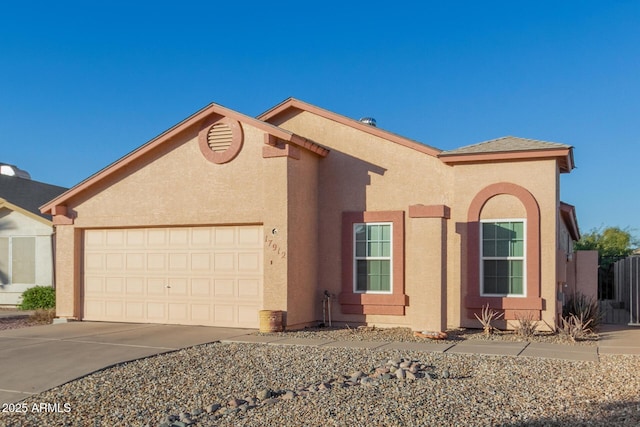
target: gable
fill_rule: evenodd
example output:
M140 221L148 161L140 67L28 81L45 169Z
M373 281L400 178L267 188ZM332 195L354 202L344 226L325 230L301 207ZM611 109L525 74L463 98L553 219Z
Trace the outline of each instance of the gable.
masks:
M302 112L306 112L357 130L366 134L375 136L432 156L436 156L441 150L382 129L364 122L352 119L293 98L288 99L258 116L258 119L277 125L281 125L292 117Z
M85 200L93 193L105 188L107 182L117 182L122 176L126 176L131 165L148 164L173 148L176 143L180 144L187 140L198 137L198 135L205 127L213 124L221 119L230 119L239 123L245 124L271 137L261 139L260 143L275 144L279 141L285 145L292 145L311 152L318 156L324 156L328 155L328 150L312 141L291 132L213 103L166 131L77 185L61 196L40 207L43 213L55 213L56 206L60 212L67 211L63 206L76 200ZM231 159L226 159L222 164Z

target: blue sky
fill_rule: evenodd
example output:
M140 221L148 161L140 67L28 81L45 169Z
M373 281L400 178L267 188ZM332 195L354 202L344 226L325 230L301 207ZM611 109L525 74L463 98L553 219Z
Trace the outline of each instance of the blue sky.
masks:
M640 199L637 188L637 166L640 160L640 1L467 1L371 2L324 1L320 2L152 2L3 2L0 8L0 162L11 163L31 173L33 179L63 186L74 185L213 101L249 115L256 115L291 96L353 118L375 116L379 127L445 150L507 135L565 143L575 146L576 170L562 176L561 199L576 206L582 232L604 225L630 227L640 236Z

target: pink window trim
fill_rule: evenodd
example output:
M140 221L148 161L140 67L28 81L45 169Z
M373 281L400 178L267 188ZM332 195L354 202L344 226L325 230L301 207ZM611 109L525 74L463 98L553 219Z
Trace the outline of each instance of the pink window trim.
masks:
M368 212L342 212L342 291L339 297L343 314L373 314L404 315L408 299L404 292L404 211L372 211ZM391 222L393 226L393 281L391 294L377 294L355 293L353 289L353 224L366 222Z
M539 318L540 312L544 309L540 286L540 211L536 200L532 194L524 188L515 184L503 182L490 185L481 190L473 199L468 210L467 225L467 285L468 291L464 301L467 309L480 309L488 303L491 308L505 310L509 319L519 311L532 311L533 316ZM522 203L525 208L527 221L527 257L526 261L527 269L527 289L525 297L482 297L480 290L481 281L480 274L480 250L479 231L481 211L486 202L493 197L500 194L508 194L517 197ZM469 314L473 319L473 315L470 310Z

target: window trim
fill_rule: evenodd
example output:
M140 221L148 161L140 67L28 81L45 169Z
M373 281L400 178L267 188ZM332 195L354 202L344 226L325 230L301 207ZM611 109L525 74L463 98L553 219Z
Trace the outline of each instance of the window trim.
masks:
M527 244L527 223L526 218L502 218L498 219L483 219L479 221L479 234L480 274L480 297L498 297L521 298L525 298L527 295ZM523 255L519 257L508 256L506 257L485 257L483 245L484 241L483 230L483 224L488 223L498 223L501 222L508 222L513 223L518 222L523 224L523 231L524 235L523 242ZM521 260L523 263L523 272L522 276L523 284L522 294L502 293L486 293L484 283L484 260Z
M352 225L353 247L352 267L353 271L353 279L352 283L353 289L353 293L358 294L380 294L384 295L393 294L393 276L394 254L393 247L394 241L393 230L394 232L393 222L385 221L377 221L365 222L354 222ZM362 257L357 256L356 227L359 225L363 225L366 227L370 225L388 225L390 228L390 255L387 257L382 256L374 257L366 255ZM389 260L389 265L390 285L388 291L362 290L357 290L357 278L358 274L357 269L357 262L362 260ZM370 240L366 240L367 243Z
M405 292L404 272L405 262L405 251L404 247L405 237L404 211L342 211L341 241L341 292L339 296L342 314L373 315L390 315L401 316L405 315L405 307L409 305L409 299ZM393 276L393 288L391 294L367 293L355 293L353 289L353 223L362 223L364 222L391 222L393 226L393 247L394 261L392 266Z

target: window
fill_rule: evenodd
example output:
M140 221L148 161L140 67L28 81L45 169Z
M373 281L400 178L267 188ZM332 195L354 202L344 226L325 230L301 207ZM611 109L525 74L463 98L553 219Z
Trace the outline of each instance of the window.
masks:
M392 260L392 223L357 223L353 225L354 235L354 291L360 293L392 293L392 276L391 272Z
M0 237L0 284L18 283L23 284L35 284L36 279L35 264L35 237Z
M521 296L525 296L525 225L523 220L502 220L502 221L481 222L481 245L482 261L481 265L482 289L482 295Z

